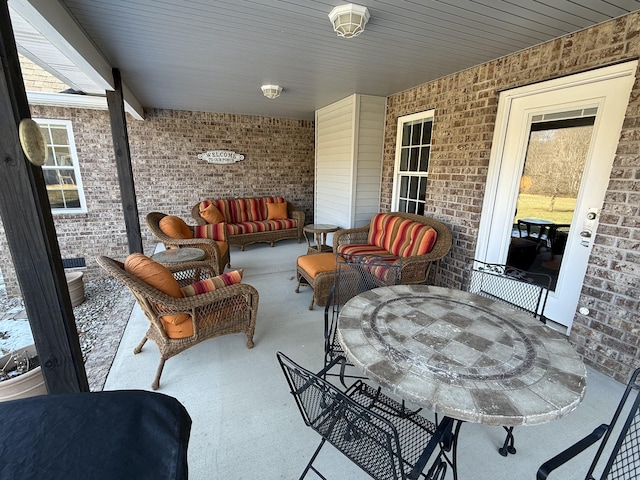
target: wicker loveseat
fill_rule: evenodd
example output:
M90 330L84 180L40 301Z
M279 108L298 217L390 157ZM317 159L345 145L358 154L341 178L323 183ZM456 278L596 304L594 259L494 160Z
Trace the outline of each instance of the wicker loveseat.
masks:
M300 242L303 238L304 212L294 210L291 204L281 197L255 197L253 198L242 198L207 200L200 202L192 207L191 216L200 225L222 222L226 224L229 244L239 246L242 251L246 245L259 242L267 242L273 246L275 241L291 238L295 238ZM216 214L211 214L212 209Z
M380 285L400 283L405 284L419 284L424 283L438 285L439 261L451 250L452 238L449 228L437 220L417 215L393 212L375 214L369 224L360 228L338 230L333 236L333 248L335 253L325 253L309 254L298 257L296 268L298 284L295 291L299 293L301 285L308 285L315 291L308 308L313 309L314 303L325 307L340 264L348 263L355 273L359 268L353 269L354 264L366 264L364 269L379 280ZM389 278L387 273L394 272L393 278ZM347 274L351 272L348 268L343 270Z
M343 257L363 261L369 257L378 261L381 257L387 261L401 265L400 280L402 284L417 284L428 283L431 275L431 283L436 285L438 281L440 260L448 253L452 245L452 236L448 227L439 221L424 216L397 212L375 214L369 224L360 228L339 230L334 234L333 241L334 252Z

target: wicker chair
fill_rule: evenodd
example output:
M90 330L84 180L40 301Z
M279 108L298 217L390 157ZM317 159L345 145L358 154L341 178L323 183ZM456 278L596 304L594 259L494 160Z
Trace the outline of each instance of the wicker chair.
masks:
M452 235L450 229L444 224L436 220L420 215L398 212L392 212L391 215L396 216L430 226L437 232L437 239L432 249L428 254L422 255L407 256L400 259L402 266L400 276L403 284L420 284L427 283L432 275L432 285L438 285L440 260L450 251L452 244ZM333 252L339 252L340 245L364 244L368 243L370 224L359 228L338 230L333 236Z
M211 292L184 298L174 298L163 293L125 271L123 263L101 255L96 261L106 272L129 288L151 324L143 339L134 350L135 355L140 352L148 339L154 341L159 349L161 358L152 387L155 390L159 388L160 380L165 361L196 344L208 339L232 333L244 333L247 337L247 348L254 348L253 336L255 328L259 296L257 290L250 285L241 283L224 287ZM194 334L186 338L176 339L168 337L159 318L165 315L185 313L192 317ZM199 268L196 262L167 267L174 275L181 287L190 284Z
M180 239L170 237L161 230L159 224L162 219L168 215L158 212L151 212L146 217L146 224L158 241L162 242L166 248L178 248L193 247L201 249L207 254L207 259L201 262L201 268L210 270L213 276L223 274L225 266L230 268L230 255L228 245L225 253L222 253L219 245L215 240L202 238Z

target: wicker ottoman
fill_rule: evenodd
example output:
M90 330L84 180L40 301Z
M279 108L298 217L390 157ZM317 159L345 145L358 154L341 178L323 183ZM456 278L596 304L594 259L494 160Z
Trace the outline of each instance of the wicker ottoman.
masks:
M319 306L325 306L333 283L336 269L336 261L344 262L343 258L333 253L318 253L299 256L297 260L297 274L298 284L295 291L298 294L301 285L308 285L313 289L314 293L308 309L313 310L314 301Z

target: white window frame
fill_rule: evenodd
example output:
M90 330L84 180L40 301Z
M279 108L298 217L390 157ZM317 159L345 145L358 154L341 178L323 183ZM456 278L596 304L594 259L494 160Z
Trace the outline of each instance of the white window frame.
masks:
M431 121L433 125L435 110L433 109L413 114L399 117L398 118L396 140L396 148L393 180L392 201L392 211L399 211L400 196L400 180L401 174L406 175L406 172L401 172L400 169L402 145L402 136L405 124L415 122L420 120L425 121ZM412 176L428 179L428 172L416 172ZM433 137L433 126L432 127L432 139Z
M72 121L57 119L39 119L34 119L40 126L64 126L67 133L69 153L70 153L75 179L75 184L78 190L78 196L81 207L75 208L51 208L52 214L56 215L67 214L80 214L87 213L87 209L81 175L80 172L79 161L76 149L72 125ZM60 170L59 167L43 165L43 171L50 170ZM45 142L48 151L51 144L52 140L45 135Z

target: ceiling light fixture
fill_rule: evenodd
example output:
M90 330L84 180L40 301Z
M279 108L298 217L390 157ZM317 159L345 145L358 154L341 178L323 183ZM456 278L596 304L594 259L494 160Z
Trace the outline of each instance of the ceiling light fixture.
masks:
M276 85L272 85L268 84L270 85L262 85L261 88L264 95L266 97L270 99L274 99L278 97L281 93L283 89L280 86Z
M353 4L345 4L347 5L338 6L333 9L328 16L333 25L334 30L338 36L346 38L351 38L360 34L363 30L370 16L367 8L365 7Z

